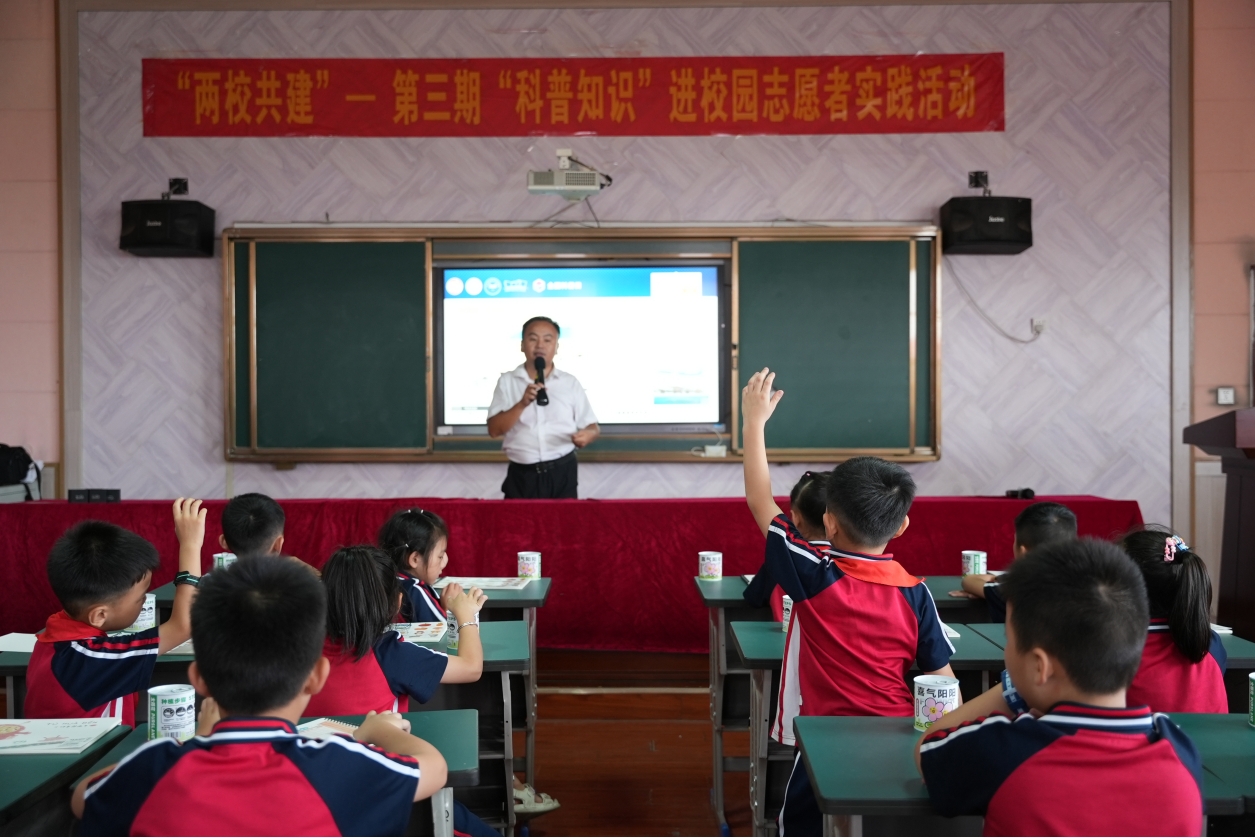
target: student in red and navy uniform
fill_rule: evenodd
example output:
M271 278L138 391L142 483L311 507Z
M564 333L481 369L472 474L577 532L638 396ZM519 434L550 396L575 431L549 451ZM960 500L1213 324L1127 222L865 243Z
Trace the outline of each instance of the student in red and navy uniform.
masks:
M155 547L142 537L108 522L84 521L72 527L53 546L47 567L50 583L64 609L49 617L44 632L39 634L28 666L25 711L29 718L119 718L124 725L134 726L136 693L148 689L157 656L185 642L190 635L190 608L200 568L206 513L199 500L179 498L174 504L174 522L180 545L180 568L174 600L170 619L158 627L127 634L109 636L137 622L154 572L161 564Z
M830 547L823 524L823 515L826 508L824 489L829 473L806 471L791 490L789 518L800 533L813 545L821 549ZM783 620L782 600L783 590L777 585L768 563L764 562L743 593L746 603L754 607L770 606L776 621Z
M364 545L339 549L323 567L322 579L327 595L327 635L322 653L332 667L322 690L311 699L305 714L312 716L356 715L371 712L408 712L410 699L426 704L441 683L472 683L482 675L483 653L476 616L486 598L478 587L465 592L458 583L451 583L447 603L460 627L459 649L455 657L407 642L389 626L397 612L402 593L388 555L374 546ZM454 832L465 835L488 836L498 835L460 802L454 801Z
M841 464L830 473L825 487L826 505L822 518L831 547L814 546L778 508L772 495L765 443L765 425L784 393L771 391L775 375L766 369L752 375L743 392L745 486L748 506L767 538L766 562L775 580L794 601L781 678L780 699L771 736L784 744L794 744L793 719L797 714L914 716L914 701L905 679L913 663L926 673L953 676L948 660L954 651L945 634L927 587L883 551L890 540L906 530L915 484L902 467L871 457L859 457ZM798 752L779 819L779 835L820 834L823 820Z
M441 683L472 683L482 675L483 652L475 617L487 597L477 587L465 592L456 582L450 585L449 605L459 625L468 629L461 638L456 658L403 640L397 632L389 629L403 593L386 553L376 547L364 545L339 549L323 567L323 582L327 596L327 634L323 652L331 664L331 671L323 690L310 700L309 715L354 715L374 711L408 712L410 699L426 704Z
M1157 712L1228 713L1228 701L1224 681L1227 656L1219 636L1210 627L1211 581L1202 559L1190 549L1180 537L1164 527L1149 526L1126 534L1120 544L1142 571L1149 597L1150 623L1140 666L1128 692L1130 703L1146 703Z
M379 546L391 557L403 594L399 622L444 622L449 609L433 587L447 565L448 528L442 518L434 512L420 509L406 509L393 514L381 528L378 535Z
M1079 531L1075 514L1064 505L1053 502L1038 502L1024 508L1015 518L1012 551L1013 561L1020 558L1031 550L1054 542L1075 540ZM969 574L962 577L962 592L973 598L982 598L987 602L990 622L1005 623L1006 606L996 574Z
M916 758L934 806L941 815L985 815L985 835L1200 835L1203 827L1202 762L1194 743L1173 722L1145 706L1129 706L1125 694L1139 666L1148 615L1146 588L1136 566L1113 544L1088 539L1038 548L1015 563L1001 581L1008 604L1006 670L1002 684L942 717L916 746Z
M284 554L283 549L285 538L284 533L286 517L280 505L270 497L259 493L245 493L231 498L224 506L221 518L222 532L219 537L219 546L240 558L250 558L258 556L283 556L289 560L300 564L317 575L319 571L296 557Z
M295 725L326 680L330 666L322 655L326 606L324 591L316 578L286 558L261 556L207 576L191 614L197 659L189 668L189 679L204 697L197 736L182 744L167 738L146 743L124 760L82 781L70 802L85 835L400 835L406 831L413 802L428 797L444 786L448 774L444 759L432 745L408 733L408 722L392 713L370 715L353 734L321 741L298 734Z

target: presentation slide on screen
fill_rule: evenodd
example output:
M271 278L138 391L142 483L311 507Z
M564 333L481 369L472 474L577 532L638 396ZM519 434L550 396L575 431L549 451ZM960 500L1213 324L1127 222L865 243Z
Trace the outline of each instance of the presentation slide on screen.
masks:
M500 374L525 362L520 350L520 327L530 316L548 316L560 324L562 333L554 365L580 379L601 424L713 424L719 421L719 354L720 338L716 267L634 267L487 269L443 269L443 426L486 425L491 397Z

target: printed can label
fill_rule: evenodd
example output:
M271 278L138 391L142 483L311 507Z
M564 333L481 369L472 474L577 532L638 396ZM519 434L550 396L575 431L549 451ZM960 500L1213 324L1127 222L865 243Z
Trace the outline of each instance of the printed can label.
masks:
M722 553L714 551L703 551L699 553L699 578L703 580L720 580L722 577Z
M196 727L195 692L191 685L164 685L150 688L148 692L148 740L163 738L172 738L182 742L195 736Z
M1255 728L1255 672L1248 674L1248 724Z
M149 593L145 595L145 599L139 615L134 623L121 631L128 633L135 633L154 628L157 624L155 594Z
M914 676L915 730L926 731L945 714L957 708L961 703L958 680L947 676L931 675Z
M457 619L452 611L447 611L447 632L446 636L447 642L447 648L449 652L457 652L459 645L459 632Z
M541 579L541 553L529 551L518 552L518 577L528 579Z
M988 572L987 567L987 555L984 551L966 550L962 552L962 569L963 575L980 574L985 574Z
M782 596L782 630L787 632L789 627L793 605L793 601L791 597L786 594Z

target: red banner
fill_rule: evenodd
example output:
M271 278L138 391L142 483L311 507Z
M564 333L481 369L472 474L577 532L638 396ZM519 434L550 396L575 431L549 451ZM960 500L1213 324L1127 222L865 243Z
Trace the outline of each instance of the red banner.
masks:
M1002 53L943 55L566 59L149 59L143 61L144 136L416 136L678 136L981 132L1004 130L1004 65Z

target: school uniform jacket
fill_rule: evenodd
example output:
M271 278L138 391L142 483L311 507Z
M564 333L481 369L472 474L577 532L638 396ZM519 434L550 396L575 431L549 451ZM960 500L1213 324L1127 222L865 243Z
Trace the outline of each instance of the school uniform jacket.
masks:
M112 636L61 611L49 617L44 632L38 635L28 666L25 711L28 718L119 718L122 725L135 726L136 693L146 690L150 685L159 647L159 629L155 627L141 632Z
M154 740L140 747L87 789L81 835L401 835L407 829L413 798L421 774L416 758L393 754L340 735L322 741L300 735L289 721L275 718L230 716L218 723L208 737L195 737L182 745L171 739Z
M1157 712L1176 713L1228 713L1228 701L1224 681L1227 656L1219 636L1212 631L1209 652L1198 663L1191 662L1175 645L1166 620L1152 620L1139 668L1127 693L1129 704L1146 704Z
M402 622L446 622L446 613L440 603L440 599L435 590L428 584L406 574L397 573L397 577L403 593L400 615Z
M396 631L386 631L375 643L370 651L358 661L350 654L345 654L341 644L327 639L324 646L324 655L331 662L331 671L322 691L313 696L305 712L306 716L361 715L371 712L408 712L411 696L421 703L428 702L440 684L448 663L448 655L403 640Z
M774 619L778 621L783 620L783 606L782 597L784 593L771 574L770 566L765 561L744 591L743 596L748 605L755 607L767 606L771 609ZM831 543L822 539L809 542L821 549L831 549Z
M1061 701L1038 720L1026 712L1014 720L1002 714L975 720L955 728L926 734L920 749L922 773L933 805L942 816L985 815L985 835L1200 835L1203 823L1202 759L1188 736L1162 714L1152 714L1150 707L1103 708Z
M915 661L923 672L944 668L954 650L945 635L929 590L888 555L876 556L851 553L809 543L783 514L770 523L765 558L776 581L794 601L792 619L788 631L773 738L785 744L794 744L793 718L798 715L849 715L914 716L914 700L904 678Z

